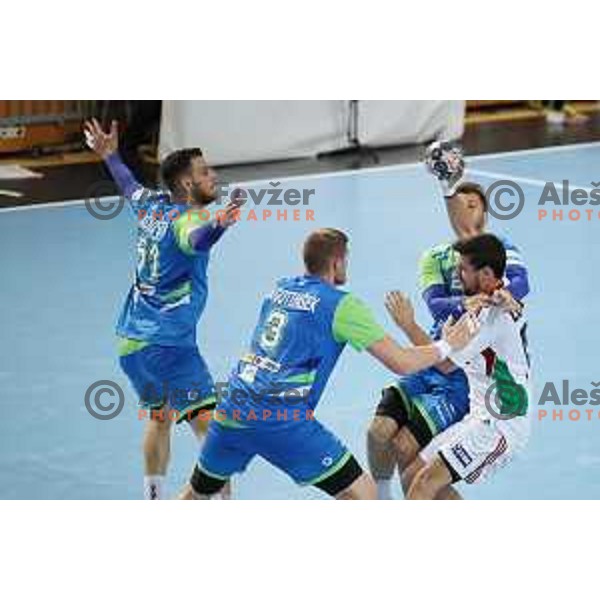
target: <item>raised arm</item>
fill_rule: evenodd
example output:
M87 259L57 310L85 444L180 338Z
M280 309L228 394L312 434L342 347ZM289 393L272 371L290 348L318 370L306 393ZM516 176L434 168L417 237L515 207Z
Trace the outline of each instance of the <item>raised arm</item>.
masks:
M97 154L102 158L110 172L113 179L119 188L121 194L125 197L131 200L138 201L143 193L145 188L137 181L129 169L122 160L118 152L118 125L116 121L112 121L110 130L106 133L95 118L84 123L84 132L87 145Z

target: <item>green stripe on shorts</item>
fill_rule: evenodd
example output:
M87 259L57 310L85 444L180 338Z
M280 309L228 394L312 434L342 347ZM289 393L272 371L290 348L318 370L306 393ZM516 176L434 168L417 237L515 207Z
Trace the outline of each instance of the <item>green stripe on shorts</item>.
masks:
M198 468L205 474L213 478L225 481L229 480L231 476L226 476L214 473L205 468L203 464L199 461L197 463Z
M412 400L414 407L419 413L427 424L433 437L435 437L439 432L438 428L437 426L423 406L419 396L418 396Z
M186 419L188 414L194 411L201 409L206 406L217 402L217 398L214 394L204 399L185 408L184 410L180 411L180 417L176 421L177 425Z
M430 433L434 438L439 432L438 427L437 426L423 406L419 396L413 397L409 396L403 388L396 382L390 387L394 387L399 392L406 409L410 422L414 421L414 413L418 412L430 429Z
M326 471L315 478L309 481L300 483L300 485L315 485L333 475L346 465L346 463L351 459L352 455L350 451L346 451L342 457L333 465L326 470Z

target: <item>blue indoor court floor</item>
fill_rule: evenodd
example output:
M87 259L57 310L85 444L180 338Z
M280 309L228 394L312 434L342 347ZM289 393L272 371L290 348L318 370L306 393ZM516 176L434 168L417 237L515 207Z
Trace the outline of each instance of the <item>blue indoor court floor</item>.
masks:
M3 417L0 421L0 499L136 499L142 497L141 422L137 419L136 399L116 360L114 325L130 281L134 253L133 236L135 217L125 211L112 221L92 219L82 202L0 210L0 293L1 301L0 392ZM554 382L559 390L565 378L572 388L594 389L592 382L600 381L597 304L600 288L594 265L600 253L600 206L565 207L563 221L538 220L538 200L546 181L570 180L570 186L591 189L600 178L600 143L466 158L473 179L487 186L497 179L512 179L522 187L526 200L522 212L512 220L490 219L490 229L509 238L521 249L529 269L532 291L527 299L534 382L534 426L530 443L524 455L484 485L461 487L467 498L487 499L600 498L600 420L597 406L592 420L569 421L566 409L562 421L538 420L538 398L546 381ZM261 299L277 278L302 271L300 249L304 237L313 227L332 226L346 230L351 238L349 289L366 301L399 342L404 340L384 311L383 294L392 288L408 292L414 301L421 324L431 323L416 289L418 257L425 249L452 237L444 205L432 178L419 163L281 180L284 188L316 189L310 205L315 221L241 221L214 249L210 271L210 296L198 333L200 348L217 380L222 380L246 346L254 326ZM368 355L345 350L318 409L317 416L337 433L365 466L365 431L382 386L391 376ZM301 488L262 460L255 460L247 472L235 481L235 497L243 499L295 499L324 497L319 491ZM114 380L126 391L126 408L115 418L104 422L91 417L83 403L86 389L97 380ZM188 476L196 455L194 438L184 425L176 429L168 485L172 495ZM567 211L578 207L583 214L579 221L568 220ZM590 222L584 209L594 209Z

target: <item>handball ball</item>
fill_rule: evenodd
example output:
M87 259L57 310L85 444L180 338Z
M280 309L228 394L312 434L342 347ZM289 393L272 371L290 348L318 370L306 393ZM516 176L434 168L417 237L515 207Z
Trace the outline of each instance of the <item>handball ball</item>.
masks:
M435 177L441 181L449 181L461 176L464 170L464 160L462 148L458 145L454 143L446 141L436 141L429 145L426 150L425 157L425 164L427 168Z

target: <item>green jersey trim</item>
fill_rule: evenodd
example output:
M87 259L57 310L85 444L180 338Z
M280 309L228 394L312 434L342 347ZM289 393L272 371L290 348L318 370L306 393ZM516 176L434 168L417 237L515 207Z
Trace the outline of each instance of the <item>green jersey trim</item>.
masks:
M192 284L191 279L190 281L186 281L170 292L161 297L162 302L175 302L180 300L186 296L190 295L192 291Z
M386 334L384 329L377 323L369 308L360 300L350 294L346 294L344 298L340 301L335 311L332 328L334 338L337 343L349 343L356 351L362 351L374 343L385 338Z
M330 467L324 472L310 481L302 482L298 482L301 486L315 485L326 479L331 476L337 472L352 458L352 454L348 451L346 451L339 460Z
M173 224L173 229L178 246L185 254L192 256L197 254L190 243L190 235L192 231L202 227L207 226L210 215L207 211L193 212L195 211L185 211ZM202 219L201 215L206 215L206 219Z
M117 342L117 350L119 356L126 356L132 354L141 350L148 346L149 342L122 337L118 337Z
M220 474L215 473L205 468L203 464L199 460L197 464L200 470L210 477L224 481L230 480L230 476L227 476Z
M422 293L433 285L446 285L444 273L448 274L455 270L458 264L458 255L453 249L451 244L441 244L430 249L423 254L419 262L419 287Z
M286 383L310 384L313 383L316 377L317 371L313 369L313 371L308 372L289 377L283 381Z

